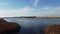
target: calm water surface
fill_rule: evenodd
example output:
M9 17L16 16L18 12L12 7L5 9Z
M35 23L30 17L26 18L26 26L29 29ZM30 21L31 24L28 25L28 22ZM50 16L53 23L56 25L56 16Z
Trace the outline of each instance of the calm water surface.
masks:
M46 28L46 26L56 24L60 24L60 19L49 19L37 18L3 18L9 22L15 22L19 24L20 26L21 24L21 31L17 34L43 34L44 32L44 28Z

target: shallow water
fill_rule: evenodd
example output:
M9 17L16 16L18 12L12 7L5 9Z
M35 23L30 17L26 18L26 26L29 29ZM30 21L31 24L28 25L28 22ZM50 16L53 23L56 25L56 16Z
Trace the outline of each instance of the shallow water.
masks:
M44 27L45 29L47 25L60 24L60 19L47 19L43 18L45 19L41 18L3 18L9 22L15 22L19 24L20 26L21 24L21 31L17 34L43 34L44 32Z

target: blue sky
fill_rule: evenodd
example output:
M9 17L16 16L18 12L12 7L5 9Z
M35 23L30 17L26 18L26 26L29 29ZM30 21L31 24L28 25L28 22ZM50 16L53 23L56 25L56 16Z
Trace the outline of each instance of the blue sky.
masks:
M60 16L60 0L0 0L0 17L6 17L9 16L7 17L20 16Z

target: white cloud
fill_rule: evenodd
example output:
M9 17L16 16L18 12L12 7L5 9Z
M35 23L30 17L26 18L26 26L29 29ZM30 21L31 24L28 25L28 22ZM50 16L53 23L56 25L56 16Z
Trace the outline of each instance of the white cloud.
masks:
M37 9L31 8L27 6L25 7L20 9L8 10L0 10L0 17L4 17L9 16L13 17L14 16L23 16L30 15L28 16L32 15L33 17L33 15L40 16L60 16L60 8L59 7L51 8L53 7L45 9L47 7L45 7L41 10L42 9Z
M12 16L10 17L15 16L26 16L24 15L28 14L28 12L35 10L27 6L25 7L20 9L8 10L0 10L0 17L4 17L9 16L7 17Z
M33 4L33 6L37 6L38 2L40 1L38 0L31 0L31 1Z
M8 5L8 3L0 3L0 6Z
M40 0L35 0L34 6L38 6L37 5L39 1Z
M42 9L47 10L51 9L51 7L45 7Z
M49 8L46 9L44 7L43 9L40 13L39 11L37 15L41 14L39 15L42 16L60 16L60 7L51 8L53 7Z
M34 9L27 6L26 7L21 9L21 11L27 12L30 11L34 10Z

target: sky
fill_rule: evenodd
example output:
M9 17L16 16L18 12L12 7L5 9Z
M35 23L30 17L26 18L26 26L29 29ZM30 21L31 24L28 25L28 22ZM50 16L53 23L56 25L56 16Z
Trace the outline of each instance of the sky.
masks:
M0 17L8 17L21 16L60 16L60 0L0 0Z

